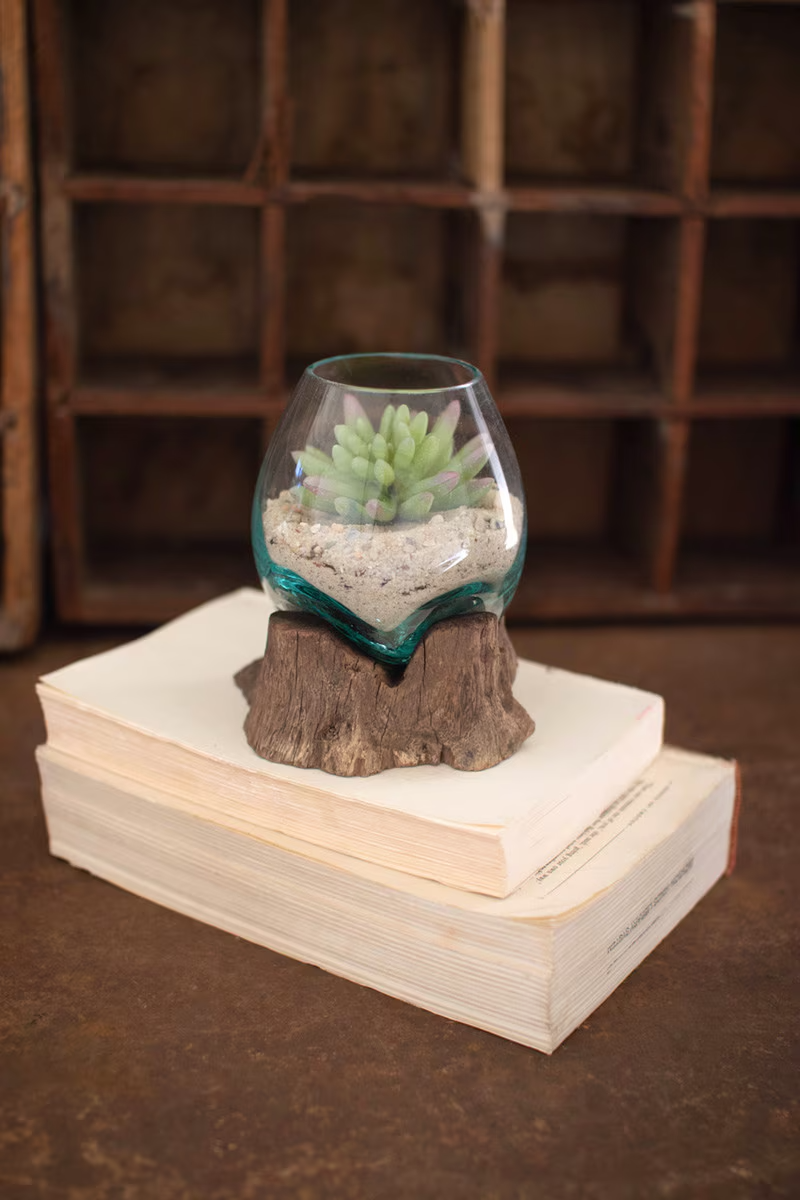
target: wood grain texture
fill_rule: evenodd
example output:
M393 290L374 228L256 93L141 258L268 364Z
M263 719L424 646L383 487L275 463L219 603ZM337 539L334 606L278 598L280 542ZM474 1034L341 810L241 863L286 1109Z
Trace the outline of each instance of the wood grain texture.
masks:
M506 137L506 178L594 179L599 182L629 178L633 165L635 117L635 79L637 38L636 7L623 0L575 0L569 3L529 3L525 0L509 0L507 20Z
M287 353L307 362L327 354L376 350L441 352L447 343L445 323L445 217L436 210L347 204L332 201L320 206L297 208L290 212L287 239Z
M287 0L261 0L262 71L260 84L261 98L261 123L259 141L246 173L249 178L264 174L271 185L283 185L288 178L290 150L288 75L288 21Z
M527 419L511 418L507 423L520 461L528 510L529 537L536 543L569 540L602 541L609 533L610 500L616 462L615 445L618 428L612 420L589 420Z
M681 314L679 300L680 266L680 221L640 221L631 223L627 261L626 281L629 291L628 299L629 311L633 314L652 363L653 375L658 381L661 395L671 402L674 395L673 381L676 326Z
M259 361L259 377L271 400L276 401L280 395L284 380L286 305L285 275L286 271L286 211L281 205L269 204L262 209L260 235L260 255L257 285Z
M454 209L472 207L475 203L475 192L459 182L407 179L352 179L337 177L318 179L294 179L276 193L274 199L291 205L302 204L321 199L340 199L363 203Z
M79 449L82 465L82 488L88 556L93 559L115 544L135 550L143 546L175 551L178 558L183 551L200 546L235 545L248 550L248 522L253 489L261 459L257 420L231 418L172 418L161 415L123 418L104 416L79 418L78 425ZM128 454L123 461L116 452L122 420Z
M654 189L621 185L590 183L555 183L542 185L511 185L504 194L510 211L568 213L592 213L613 216L675 216L684 211L686 206L680 197Z
M704 282L703 269L707 227L705 221L698 217L685 217L679 223L675 280L675 306L673 311L674 331L671 360L668 364L668 390L678 406L689 405L693 390L697 363L700 332L700 319Z
M74 201L98 203L105 202L141 204L215 205L252 207L262 205L270 194L265 186L247 180L194 176L176 178L108 172L78 172L70 175L63 183L64 196Z
M475 189L473 201L478 217L474 250L462 256L470 326L469 344L473 359L483 372L491 389L495 386L497 367L500 283L502 267L502 249L505 233L507 200L503 192L504 168L505 7L503 0L471 0L467 5L463 40L461 93L462 119L461 137L464 172Z
M259 130L259 13L257 0L168 0L113 0L71 0L71 64L76 166L80 169L174 173L243 174L255 147Z
M259 755L271 761L309 768L315 767L339 776L369 776L394 767L445 763L459 770L477 771L489 768L511 756L534 731L534 723L510 691L516 671L516 657L502 622L490 614L477 614L440 621L429 631L400 677L354 648L319 618L291 612L272 614L264 659L244 668L236 677L251 706L244 726L249 744Z
M444 0L372 0L367 6L359 0L292 0L289 29L289 66L293 168L299 175L334 175L447 177L452 172L456 125L453 80L456 45L454 22L458 11Z
M682 421L660 422L655 431L657 440L654 467L654 476L658 499L652 522L653 535L650 545L650 581L654 592L668 597L674 589L676 568L679 552L685 490L688 448L691 430L689 421Z
M30 153L30 113L28 93L26 7L23 0L0 0L0 215L2 286L0 301L0 557L0 649L16 649L30 643L37 630L40 611L40 578L38 512L37 398L34 271L33 192Z
M454 353L481 365L504 413L519 421L518 446L536 505L531 575L516 610L531 617L796 610L793 564L765 531L743 544L738 581L731 544L703 570L681 514L695 422L710 419L698 442L711 479L729 470L730 422L769 416L790 445L790 417L800 415L799 208L796 47L800 42L800 4L589 0L234 0L118 0L33 0L38 94L50 497L59 612L77 619L162 619L229 584L228 549L188 537L173 571L157 538L84 561L89 516L80 499L99 487L81 462L83 415L118 418L106 454L126 478L130 418L194 416L210 441L195 452L224 479L242 468L232 438L215 437L205 417L261 417L256 440L262 449L301 366L322 354L386 348ZM796 493L800 463L789 457L768 503L783 511ZM766 439L755 439L753 478L773 465ZM565 428L543 432L536 419L553 418ZM5 417L7 449L16 423Z
M797 115L800 108L800 11L795 6L720 6L718 18L711 171L713 180L726 183L744 183L800 185L800 122Z
M213 359L256 354L258 342L259 214L243 208L106 205L90 205L79 209L76 233L80 264L79 299L82 321L81 349L84 360L131 359Z
M78 375L79 338L74 251L74 209L63 185L73 166L72 94L70 65L65 51L69 29L63 5L56 0L33 0L33 18L38 114L39 174L41 193L41 237L43 253L42 291L45 343L45 386L47 409L47 445L55 593L58 612L68 620L81 616L81 590L84 567L84 543L74 422L67 404Z
M713 223L709 225L699 329L699 360L701 367L776 367L796 361L800 335L798 316L798 266L800 262L800 240L797 223L789 221L732 219Z
M625 358L623 321L626 224L623 218L580 215L511 213L507 222L500 294L498 352L502 360L521 362L610 364Z
M693 427L689 453L682 533L686 544L696 547L700 544L734 547L748 544L753 547L766 546L777 539L780 490L784 453L789 431L788 423L765 419L730 422L715 426L701 421Z
M504 164L505 6L502 0L473 0L466 5L466 26L463 39L462 92L462 139L464 172L469 181L488 199L498 194L503 185Z
M641 5L636 87L637 109L634 120L634 159L637 181L663 190L664 194L680 195L686 154L692 143L691 110L689 102L690 31L697 6L677 9L673 4L652 3Z

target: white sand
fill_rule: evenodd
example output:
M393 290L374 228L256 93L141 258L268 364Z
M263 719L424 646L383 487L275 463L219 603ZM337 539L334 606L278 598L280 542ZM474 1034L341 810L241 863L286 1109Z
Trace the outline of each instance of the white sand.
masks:
M348 525L320 515L310 524L308 511L297 508L287 492L268 502L262 519L269 555L276 564L295 571L308 582L377 629L392 630L425 602L470 582L499 583L514 562L522 529L522 505L518 499L511 497L512 528L508 528L497 490L493 491L483 506L463 507L433 515L420 522L398 522L385 525Z

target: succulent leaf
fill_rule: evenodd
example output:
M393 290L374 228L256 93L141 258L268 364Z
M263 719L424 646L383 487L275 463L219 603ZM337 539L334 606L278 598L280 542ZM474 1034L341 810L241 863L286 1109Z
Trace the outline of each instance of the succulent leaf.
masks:
M486 496L493 486L493 479L474 479L464 483L469 504L474 504L479 500Z
M459 483L459 475L457 471L450 472L444 471L435 476L410 484L405 490L405 496L409 498L421 493L429 492L437 499L447 496Z
M369 420L365 417L359 417L354 425L357 433L368 447L374 436L375 432Z
M383 523L387 523L393 520L397 514L398 506L395 498L383 498L377 497L367 501L364 507L367 515L377 522Z
M407 469L411 465L416 449L416 444L409 434L401 440L396 448L394 458L394 465L395 471Z
M374 464L373 469L375 480L384 487L388 488L394 483L395 477L395 472L392 466L387 462L379 458Z
M305 488L316 496L333 501L338 497L345 497L360 501L364 498L366 492L365 483L358 479L348 480L338 476L311 476L302 481Z
M430 492L423 492L404 501L400 505L398 511L399 516L406 519L419 519L427 515L433 506L434 500L434 495Z
M464 506L474 506L482 499L492 486L492 480L471 480L458 486L439 502L438 507L443 510L449 510Z
M443 447L441 440L434 433L427 435L415 453L414 460L415 470L421 478L435 471L436 465L442 457Z
M309 515L316 513L336 514L336 510L333 502L314 494L303 486L297 486L290 489L290 494L294 503L303 509L309 511Z
M291 455L305 476L301 484L290 489L293 502L306 511L335 515L349 523L388 523L394 520L422 520L432 511L444 511L480 503L494 486L493 478L475 478L487 463L494 447L486 434L478 434L453 455L453 442L461 413L460 401L454 399L442 412L429 433L427 412L412 413L407 404L385 406L381 416L378 433L355 395L347 394L343 400L344 422L335 426L335 439L330 456L312 445Z
M485 435L479 434L468 442L462 448L452 459L450 465L452 469L460 471L462 480L472 479L487 463L493 448L491 443Z
M335 511L342 518L349 523L364 523L369 517L366 507L357 501L348 497L340 496L334 502Z
M351 452L337 443L333 446L331 451L333 462L337 471L346 474L350 469L354 456Z
M336 426L334 431L337 442L343 447L351 452L354 456L364 456L368 455L368 445L358 435L355 431L344 424Z
M351 473L358 479L365 480L371 475L371 465L367 457L353 457L350 466Z
M394 406L388 404L384 410L380 423L379 433L385 440L389 441L391 437L395 413Z
M292 456L295 462L299 464L304 474L324 474L333 468L333 460L327 455L313 447L307 446L305 450L293 452Z
M397 441L397 428L400 424L408 426L410 423L411 417L409 408L407 404L402 404L397 408L395 418L395 436Z
M423 411L415 415L409 424L409 430L417 445L420 446L427 432L428 424L428 414Z

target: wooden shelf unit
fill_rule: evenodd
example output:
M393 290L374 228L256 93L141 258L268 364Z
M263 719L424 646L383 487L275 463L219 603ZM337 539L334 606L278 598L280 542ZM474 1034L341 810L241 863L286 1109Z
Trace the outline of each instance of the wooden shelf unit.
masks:
M0 0L0 235L0 269L2 273L2 296L0 300L0 650L15 650L30 644L37 632L40 612L40 565L39 556L36 404L33 194L31 174L26 7L24 0Z
M436 350L469 358L481 366L515 437L527 482L531 521L529 565L512 612L517 618L797 614L800 610L799 428L800 416L800 135L798 123L800 3L716 0L326 0L34 0L45 287L50 502L58 611L77 621L158 621L253 574L247 547L247 496L262 449L303 364L324 354L371 349Z

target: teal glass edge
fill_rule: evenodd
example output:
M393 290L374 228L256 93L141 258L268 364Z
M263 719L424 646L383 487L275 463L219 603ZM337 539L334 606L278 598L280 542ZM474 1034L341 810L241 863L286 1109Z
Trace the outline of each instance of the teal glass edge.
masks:
M258 489L252 507L252 539L257 570L262 583L267 583L280 601L278 607L291 611L302 611L321 617L371 657L389 667L401 668L407 665L421 640L434 624L445 618L483 611L491 612L500 617L508 606L519 583L525 560L527 536L527 520L523 525L519 548L512 565L498 584L477 581L445 593L417 609L397 627L379 636L374 628L343 606L310 584L298 573L274 563L266 549Z

